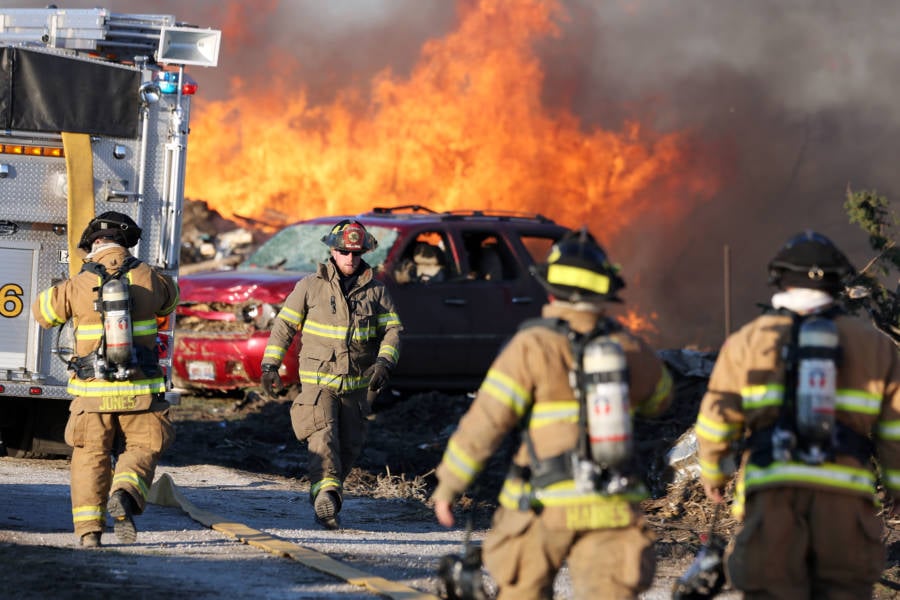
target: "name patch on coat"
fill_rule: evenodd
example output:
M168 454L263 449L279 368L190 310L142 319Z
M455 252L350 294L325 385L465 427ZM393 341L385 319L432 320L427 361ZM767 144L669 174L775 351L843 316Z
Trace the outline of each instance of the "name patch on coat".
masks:
M620 497L596 498L591 503L566 508L566 527L571 530L583 530L626 527L632 523L632 513L629 502Z
M100 405L97 410L100 412L118 412L135 410L137 407L137 396L103 396L101 399Z

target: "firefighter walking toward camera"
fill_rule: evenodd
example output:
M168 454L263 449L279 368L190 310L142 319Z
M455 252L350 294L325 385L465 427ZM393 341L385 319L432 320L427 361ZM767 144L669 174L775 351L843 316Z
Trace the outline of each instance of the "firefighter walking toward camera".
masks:
M106 512L113 518L115 535L120 543L134 543L137 534L133 517L143 512L160 454L173 442L174 434L165 399L165 382L157 354L157 318L170 314L176 307L179 295L175 280L133 257L128 250L139 242L142 231L128 215L108 211L91 220L80 238L79 248L87 253L80 273L41 292L32 305L32 315L44 329L73 321L75 340L74 356L69 362L68 392L73 395L64 440L74 448L71 461L71 500L75 533L83 547L100 547ZM112 455L120 450L112 468Z
M810 231L792 237L769 263L770 282L777 287L771 308L728 338L720 352L700 408L696 426L702 482L708 498L722 503L727 474L720 465L738 447L742 455L732 511L743 523L726 556L726 570L731 584L748 598L869 599L886 563L872 461L876 452L885 488L896 499L900 493L900 367L896 345L865 319L849 315L837 300L846 279L856 272L844 254L826 236Z
M342 220L321 240L330 250L330 258L319 265L316 272L300 280L286 300L273 325L261 366L263 391L272 398L284 388L277 370L295 336L300 332L299 377L301 390L291 405L292 426L298 441L307 440L310 454L308 469L311 482L310 495L316 518L325 528L336 529L343 499L342 487L364 445L373 396L384 387L399 357L401 325L393 300L384 285L374 278L373 269L361 258L364 253L376 248L377 240L358 221Z
M439 483L432 496L437 520L446 527L454 525L453 504L475 479L509 432L517 429L523 438L499 497L499 505L483 547L484 565L498 585L500 599L552 598L554 578L566 560L577 599L632 598L650 587L655 571L654 539L638 506L647 493L635 467L632 433L632 413L655 417L668 408L672 379L662 362L648 345L606 314L606 303L620 301L616 294L625 284L592 236L585 229L569 232L551 248L547 261L534 270L551 297L540 319L526 321L493 362L472 404L449 441L437 474Z

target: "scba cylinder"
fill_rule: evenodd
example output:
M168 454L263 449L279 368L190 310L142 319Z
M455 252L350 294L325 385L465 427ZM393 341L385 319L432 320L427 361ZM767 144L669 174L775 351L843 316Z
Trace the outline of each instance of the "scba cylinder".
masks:
M632 423L629 407L629 391L627 377L627 366L624 352L618 343L610 339L599 339L588 343L583 354L584 391L587 413L587 430L593 461L607 467L616 467L622 465L631 457L633 444Z
M106 358L107 362L118 365L127 365L131 362L132 354L132 329L129 292L127 284L117 279L111 279L102 286L102 305L106 345Z
M836 325L831 319L816 317L805 320L800 326L798 338L798 361L796 398L798 434L808 442L822 444L831 441L834 430L835 422L837 361L839 350L839 338Z

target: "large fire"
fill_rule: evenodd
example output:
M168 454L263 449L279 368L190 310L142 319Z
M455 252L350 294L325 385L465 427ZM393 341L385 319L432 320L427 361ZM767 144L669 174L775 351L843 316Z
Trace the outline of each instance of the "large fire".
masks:
M316 215L363 212L374 206L417 204L436 209L499 209L541 213L571 227L586 223L602 240L617 233L649 210L662 218L681 216L696 200L710 197L718 185L714 177L698 169L688 133L657 134L634 121L619 131L589 130L567 109L548 110L541 101L544 72L533 48L536 42L557 34L564 15L560 5L548 0L460 0L458 29L444 38L428 41L408 79L383 70L366 89L345 89L329 105L312 105L303 86L276 72L266 90L249 90L235 80L232 99L218 102L195 101L186 196L205 200L225 217L249 217L276 225Z

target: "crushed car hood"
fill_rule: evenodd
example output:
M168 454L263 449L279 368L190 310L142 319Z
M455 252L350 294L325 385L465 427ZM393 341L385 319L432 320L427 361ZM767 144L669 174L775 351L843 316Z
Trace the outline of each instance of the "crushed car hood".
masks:
M180 303L191 303L220 302L238 304L251 299L267 303L280 304L293 289L297 281L309 273L290 271L274 271L262 269L218 271L196 273L180 277L178 281L180 289Z

